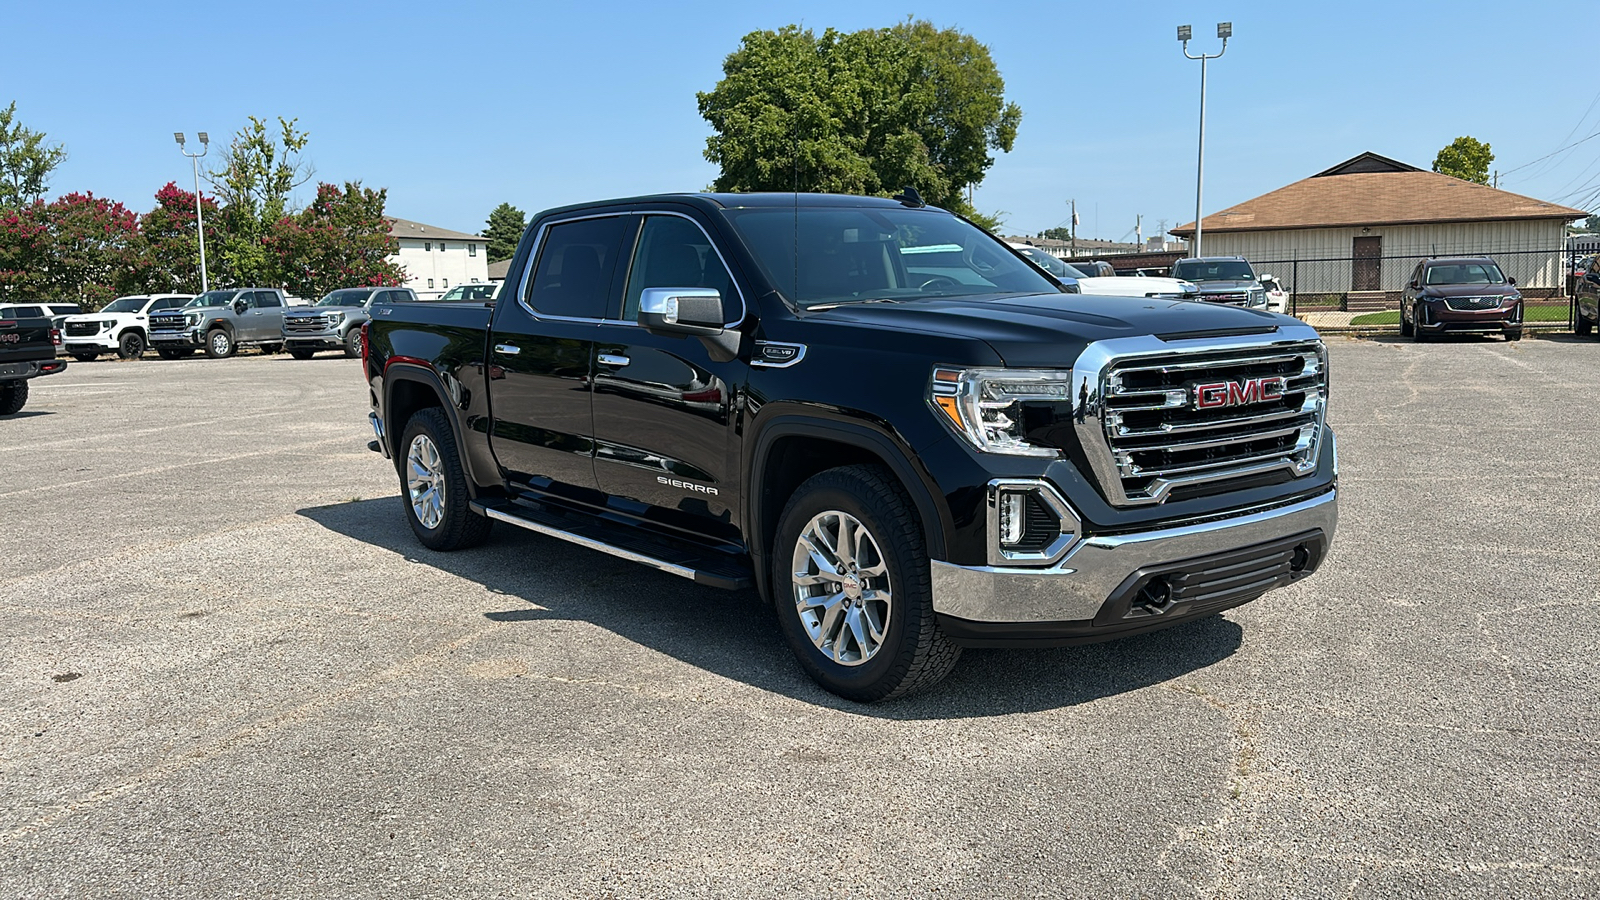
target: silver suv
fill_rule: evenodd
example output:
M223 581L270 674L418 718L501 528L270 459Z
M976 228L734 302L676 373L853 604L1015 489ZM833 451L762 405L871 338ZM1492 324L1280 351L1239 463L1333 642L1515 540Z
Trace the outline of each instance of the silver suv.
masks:
M362 325L370 318L369 312L371 305L401 302L417 302L417 297L411 289L395 287L360 287L334 290L319 300L314 306L294 309L284 315L281 335L291 355L296 359L309 359L319 350L343 350L347 357L356 358L362 355Z

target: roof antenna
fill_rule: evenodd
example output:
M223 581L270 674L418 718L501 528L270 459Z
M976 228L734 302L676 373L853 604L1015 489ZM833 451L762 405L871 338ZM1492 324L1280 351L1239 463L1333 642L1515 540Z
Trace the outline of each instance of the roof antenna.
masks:
M798 232L798 201L799 145L798 134L799 120L797 114L793 121L792 133L793 155L793 213L794 235L793 262L793 302L797 305L801 303L798 288L798 271L800 266Z
M922 208L927 205L913 186L905 186L900 194L895 195L891 198L910 208Z

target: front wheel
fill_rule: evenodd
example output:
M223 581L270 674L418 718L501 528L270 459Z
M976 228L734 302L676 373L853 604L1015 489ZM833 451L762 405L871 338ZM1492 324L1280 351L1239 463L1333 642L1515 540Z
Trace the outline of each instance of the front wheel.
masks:
M1522 328L1513 329L1507 330L1503 333L1506 341L1521 341L1523 334Z
M399 445L404 451L399 466L402 499L411 528L421 543L433 550L450 551L476 546L486 540L493 522L471 510L466 478L449 420L441 409L432 407L418 411L408 422Z
M232 336L226 330L218 328L212 331L207 335L205 348L207 356L214 359L226 358L233 355L235 346Z
M121 359L135 359L142 356L146 347L146 342L144 336L137 332L127 332L120 337L118 347L118 354Z
M1576 321L1574 331L1578 336L1585 336L1591 333L1594 328L1594 323L1585 317L1580 309L1576 316Z
M282 343L266 343L259 345L260 352L264 355L274 355L282 351L284 346Z
M362 328L358 326L350 329L345 338L344 354L348 358L360 358L363 353L363 339Z
M908 497L887 470L877 466L848 466L822 472L803 483L790 499L779 520L772 560L773 592L781 630L802 667L820 686L846 699L872 703L906 695L936 684L951 671L961 651L939 628L933 611L930 569L921 526Z
M27 380L17 380L0 384L0 416L16 414L25 406L28 397L29 387Z
M1400 311L1400 323L1399 328L1401 337L1413 337L1413 326L1410 321L1406 318L1403 307Z

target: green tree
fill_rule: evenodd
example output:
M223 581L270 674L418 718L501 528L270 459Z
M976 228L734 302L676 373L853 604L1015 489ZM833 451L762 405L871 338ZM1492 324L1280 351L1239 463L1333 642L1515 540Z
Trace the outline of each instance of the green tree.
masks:
M266 237L287 212L291 193L314 176L314 169L300 157L310 137L295 127L297 119L277 118L278 132L275 136L265 120L251 116L250 123L239 131L220 155L220 168L206 173L221 208L221 239L216 250L217 267L214 282L237 285L272 284L280 277L265 246Z
M137 270L140 247L137 215L116 202L88 194L69 193L47 204L40 200L0 217L0 298L72 301L92 310L133 287L132 276Z
M699 111L716 133L707 140L706 158L721 168L713 188L724 191L807 191L889 195L911 185L930 203L961 212L992 229L998 220L976 214L964 197L969 188L979 184L994 161L991 151L1009 152L1014 144L1022 110L1004 99L1004 83L986 46L956 29L939 29L924 20L909 20L890 28L843 32L830 29L821 34L794 26L749 33L723 63L724 76L711 91L698 93Z
M1432 165L1432 171L1480 184L1488 184L1490 166L1494 158L1490 145L1469 136L1461 136L1440 150Z
M312 300L340 287L398 285L405 281L404 269L389 259L398 251L398 240L390 235L391 220L385 218L386 190L363 188L359 182L348 182L342 187L326 183L319 185L316 199L299 214L280 219L263 242L286 288L294 294Z
M155 193L156 206L139 218L139 253L130 279L137 289L149 292L199 293L202 285L196 224L195 195L169 182ZM201 195L209 257L220 244L218 208L213 198Z
M490 263L506 260L513 257L526 225L526 217L523 211L507 203L502 203L489 214L484 235L487 239L487 258Z
M44 133L30 130L15 120L16 103L12 102L6 109L0 111L0 210L17 208L41 199L47 191L49 175L68 157L64 147L58 144L53 146L46 144Z
M1068 240L1072 239L1071 229L1066 227L1054 227L1046 229L1039 235L1041 238L1059 240Z

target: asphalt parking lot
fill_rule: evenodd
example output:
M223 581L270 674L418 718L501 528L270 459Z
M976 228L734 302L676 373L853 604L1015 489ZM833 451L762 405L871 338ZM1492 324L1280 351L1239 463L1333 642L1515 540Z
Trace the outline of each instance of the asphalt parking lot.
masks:
M0 422L0 543L0 897L826 897L911 896L1188 897L1567 897L1600 894L1600 746L1594 689L1600 674L1600 343L1566 336L1511 344L1476 337L1429 344L1331 339L1344 506L1335 552L1318 576L1216 618L1122 642L1062 650L972 651L933 693L888 705L860 707L825 694L804 677L752 595L723 593L542 537L502 528L486 547L450 556L422 550L402 520L393 470L370 452L359 363L335 358L96 362L38 381L25 413Z

